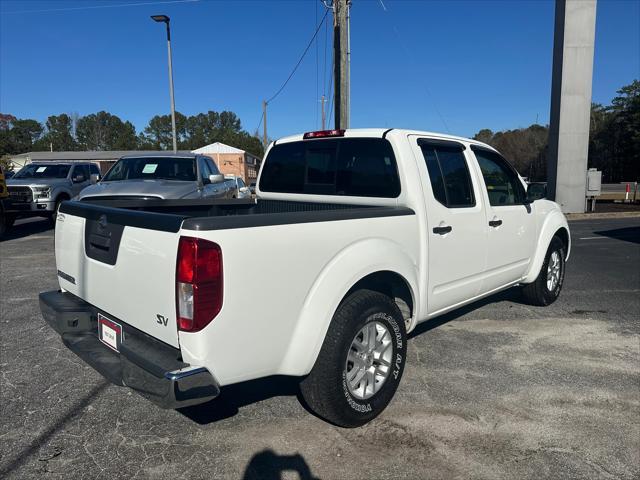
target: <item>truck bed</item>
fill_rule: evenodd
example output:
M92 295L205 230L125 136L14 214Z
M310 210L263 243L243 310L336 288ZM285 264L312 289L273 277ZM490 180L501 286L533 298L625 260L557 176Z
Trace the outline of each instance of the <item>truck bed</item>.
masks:
M215 230L289 224L381 217L414 214L413 210L405 207L357 205L349 204L271 200L169 200L130 198L113 198L65 202L59 211L97 221L102 215L106 215L106 220L110 223L163 231L176 232L181 229L190 230Z
M368 249L360 247L368 240L380 243L386 239L394 244L407 244L408 251L415 251L418 234L413 210L408 208L265 200L256 201L115 199L97 201L68 201L61 204L56 227L56 265L61 288L89 303L114 322L136 328L175 348L180 344L175 314L176 258L180 237L198 237L219 244L224 256L224 305L213 330L230 328L241 311L255 319L275 315L279 320L272 319L271 332L281 331L285 338L291 335L304 302L321 272L334 264L345 250L353 246L364 256ZM201 346L193 345L182 354L192 355L190 364L202 364L199 353ZM392 260L384 255L385 247L379 247L382 257L367 261L367 267ZM275 293L281 289L292 296L290 300L272 305L280 296ZM233 363L232 371L222 372L221 381L238 374ZM264 299L266 283L276 288ZM234 330L215 337L221 339L238 333ZM247 302L246 292L251 292L252 302ZM315 253L311 259L307 253L311 247ZM261 334L261 326L251 334ZM137 301L122 301L126 297ZM183 342L190 336L184 333Z

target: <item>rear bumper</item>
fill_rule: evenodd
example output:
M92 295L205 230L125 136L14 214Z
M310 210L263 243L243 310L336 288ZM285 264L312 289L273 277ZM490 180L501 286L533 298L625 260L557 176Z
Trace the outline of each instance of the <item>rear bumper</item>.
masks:
M39 300L42 315L49 325L60 334L65 345L77 355L115 385L129 387L163 408L179 408L202 403L217 397L220 391L219 386L212 374L206 368L185 364L180 357L180 351L155 339L117 319L105 314L122 325L123 330L119 353L111 349L99 340L97 317L98 309L71 294L57 291L40 293Z

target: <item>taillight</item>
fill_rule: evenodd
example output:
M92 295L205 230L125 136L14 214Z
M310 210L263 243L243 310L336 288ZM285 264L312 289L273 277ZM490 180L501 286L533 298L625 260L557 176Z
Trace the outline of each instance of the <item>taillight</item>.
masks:
M324 138L331 137L340 137L344 136L345 130L343 129L336 129L332 130L325 130L309 132L304 133L303 138L304 139Z
M193 332L199 331L209 324L221 310L223 295L223 276L222 253L219 244L202 239L190 237L180 237L178 249L176 268L176 307L178 323L178 329L182 331Z

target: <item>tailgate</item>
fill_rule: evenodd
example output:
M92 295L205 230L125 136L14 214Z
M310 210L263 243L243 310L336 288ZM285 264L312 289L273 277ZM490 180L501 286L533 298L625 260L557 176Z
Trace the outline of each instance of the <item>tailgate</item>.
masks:
M61 288L77 296L101 310L115 321L120 320L174 347L178 347L175 299L175 274L177 249L179 237L177 233L184 218L180 216L112 208L78 202L66 202L61 206L55 232L55 251L59 283Z

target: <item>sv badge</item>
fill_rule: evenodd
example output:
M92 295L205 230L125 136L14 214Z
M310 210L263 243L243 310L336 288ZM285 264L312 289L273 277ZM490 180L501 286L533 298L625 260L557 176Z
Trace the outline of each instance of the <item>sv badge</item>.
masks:
M168 324L168 317L162 316L164 315L157 314L157 323L166 327Z

